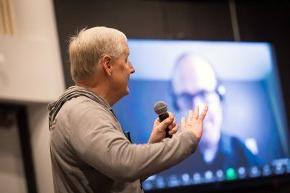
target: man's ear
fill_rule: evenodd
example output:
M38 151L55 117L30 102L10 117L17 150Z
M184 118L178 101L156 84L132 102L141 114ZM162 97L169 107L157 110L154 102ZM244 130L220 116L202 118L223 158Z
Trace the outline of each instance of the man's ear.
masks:
M108 55L103 55L101 58L100 62L101 66L104 71L106 75L111 76L112 74L112 58Z

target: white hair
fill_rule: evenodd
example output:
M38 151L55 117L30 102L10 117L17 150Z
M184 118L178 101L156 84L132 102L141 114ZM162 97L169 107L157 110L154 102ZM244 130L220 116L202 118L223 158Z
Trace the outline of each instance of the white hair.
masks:
M125 34L120 31L116 29L100 26L102 27L95 27L88 29L84 29L79 32L76 36L71 37L69 45L69 55L71 71L71 75L74 82L88 78L93 74L94 74L97 68L96 67L98 64L101 57L105 54L114 57L119 57L124 51L124 47L121 43L122 41L127 40Z

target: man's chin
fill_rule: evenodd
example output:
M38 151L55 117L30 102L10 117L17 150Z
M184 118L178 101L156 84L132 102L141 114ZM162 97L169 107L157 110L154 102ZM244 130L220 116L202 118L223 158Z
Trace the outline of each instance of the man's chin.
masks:
M130 90L128 86L126 90L126 94L127 96L130 92Z
M128 88L124 93L123 91L122 97L127 96L130 92L130 90Z

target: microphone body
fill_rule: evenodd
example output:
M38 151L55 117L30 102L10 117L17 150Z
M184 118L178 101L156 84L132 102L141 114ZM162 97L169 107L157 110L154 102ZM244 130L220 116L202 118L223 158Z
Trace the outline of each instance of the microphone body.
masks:
M169 113L167 111L167 106L165 102L163 101L158 101L154 106L154 110L158 115L160 123L161 122L165 120L165 119L169 117ZM166 138L170 138L173 136L169 135L169 128L166 128Z

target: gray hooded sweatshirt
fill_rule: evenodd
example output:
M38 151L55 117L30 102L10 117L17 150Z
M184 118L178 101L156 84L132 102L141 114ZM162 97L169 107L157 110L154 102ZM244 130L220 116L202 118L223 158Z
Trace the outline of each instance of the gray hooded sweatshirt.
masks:
M193 153L197 145L197 141L191 131L180 131L171 138L167 138L158 143L150 144L133 144L128 140L110 106L105 100L91 92L81 87L73 86L66 90L64 94L55 102L49 105L50 150L51 154L53 177L55 193L139 193L143 192L142 188L140 184L140 179L144 179L151 175L166 169L180 162Z

